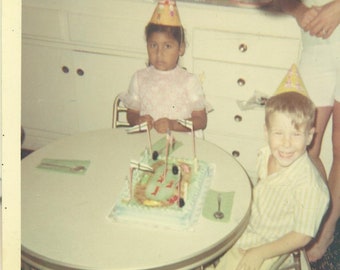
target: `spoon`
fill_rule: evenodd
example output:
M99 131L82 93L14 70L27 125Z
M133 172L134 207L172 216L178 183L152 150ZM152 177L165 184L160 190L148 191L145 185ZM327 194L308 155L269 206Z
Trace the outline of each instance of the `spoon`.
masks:
M68 169L71 171L78 172L78 171L82 171L86 169L84 166L77 166L73 167L64 165L61 165L49 163L41 163L41 165L51 167L61 168Z
M221 203L222 197L221 199L221 194L219 193L217 197L218 205L218 210L214 213L214 217L217 219L222 219L224 216L223 212L221 210Z

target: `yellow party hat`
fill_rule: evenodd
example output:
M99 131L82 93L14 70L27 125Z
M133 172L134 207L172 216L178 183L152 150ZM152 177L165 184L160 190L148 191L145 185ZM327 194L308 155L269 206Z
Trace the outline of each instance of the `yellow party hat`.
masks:
M274 94L275 95L288 92L295 92L303 95L307 97L308 97L308 94L304 84L298 71L297 67L294 63L288 72L277 89Z
M172 0L162 0L158 1L158 4L154 11L154 12L150 21L150 23L161 25L170 26L182 26L179 15L178 10L176 5L176 1Z

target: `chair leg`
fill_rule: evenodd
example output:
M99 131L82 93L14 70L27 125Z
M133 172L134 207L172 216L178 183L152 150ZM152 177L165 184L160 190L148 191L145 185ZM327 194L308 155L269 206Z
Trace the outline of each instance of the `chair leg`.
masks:
M291 253L290 253L293 257L293 262L289 264L284 265L284 263L286 260L290 255L288 254L282 255L277 261L271 268L270 270L293 270L291 269L297 270L301 270L301 252L303 251L298 250Z
M295 268L295 270L301 270L301 255L300 251L297 251L293 252L293 257Z

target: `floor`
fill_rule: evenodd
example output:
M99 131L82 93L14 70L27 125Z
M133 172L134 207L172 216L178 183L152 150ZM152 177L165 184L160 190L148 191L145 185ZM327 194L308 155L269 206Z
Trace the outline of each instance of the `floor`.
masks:
M314 270L340 270L340 219L337 225L337 228L334 241L327 251L323 258L316 262L311 264L311 269ZM21 151L21 156L22 160L24 158L32 152L31 150L23 149Z

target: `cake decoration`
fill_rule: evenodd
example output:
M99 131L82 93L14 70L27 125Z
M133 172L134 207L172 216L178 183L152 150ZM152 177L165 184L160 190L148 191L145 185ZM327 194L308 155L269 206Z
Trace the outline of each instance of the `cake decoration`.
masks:
M140 156L139 160L130 160L130 176L111 212L109 217L118 222L127 222L171 229L191 229L198 220L201 215L207 191L209 190L211 181L215 171L215 166L202 160L198 160L196 156L194 131L192 125L192 121L184 120L177 120L182 124L190 129L193 136L194 158L181 158L175 156L175 151L182 143L175 140L174 135L169 129L164 138L161 139L163 150L159 149L159 141L154 144L153 147L146 148ZM132 131L143 132L146 128L134 127L127 130L128 135Z
M176 121L186 127L190 129L193 137L193 158L195 169L195 173L197 170L197 158L196 153L195 132L194 130L192 121L183 119L180 119Z
M149 149L151 154L152 152L152 147L150 131L149 127L147 122L144 122L138 125L133 126L127 129L126 130L128 134L142 132L146 131L148 135Z

